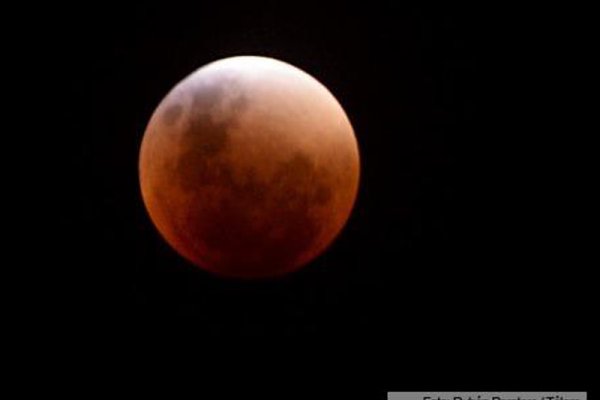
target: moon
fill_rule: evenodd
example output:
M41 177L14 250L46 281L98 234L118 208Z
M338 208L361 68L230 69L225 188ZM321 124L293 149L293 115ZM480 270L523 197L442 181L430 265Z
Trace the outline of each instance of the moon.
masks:
M270 58L253 56L238 56L215 61L198 69L175 86L160 103L152 115L144 133L139 154L139 175L142 198L151 219L162 237L182 256L200 268L220 276L247 279L276 277L298 270L325 251L345 225L354 205L359 183L359 150L352 126L343 108L327 88L307 73L287 63Z

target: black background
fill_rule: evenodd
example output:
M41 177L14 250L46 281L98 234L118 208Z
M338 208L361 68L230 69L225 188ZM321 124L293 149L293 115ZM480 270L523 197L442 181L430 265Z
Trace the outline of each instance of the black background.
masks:
M175 386L191 384L196 397L209 398L203 393L286 393L281 399L301 390L311 399L328 392L328 398L384 398L387 390L538 390L581 389L589 383L583 363L589 356L586 320L590 302L585 261L573 254L573 232L566 226L569 191L563 144L554 140L556 125L533 118L540 107L529 83L545 73L528 63L544 45L527 34L538 35L529 20L507 19L520 11L465 7L423 7L394 2L326 3L247 2L242 4L197 1L181 5L122 5L92 4L58 10L56 57L60 59L69 98L79 99L66 111L73 128L76 147L69 156L77 176L77 201L72 210L81 229L71 255L80 272L72 284L82 295L73 320L86 319L84 348L100 349L106 375L96 387L128 386L135 392L154 387L155 379L173 368L188 371ZM140 195L137 171L138 151L146 123L161 99L177 82L202 65L227 56L252 54L278 58L304 69L328 87L344 107L354 127L361 154L361 181L357 203L345 230L327 252L298 273L274 281L252 282L222 280L194 267L177 255L158 235L146 213ZM82 362L98 364L84 356Z

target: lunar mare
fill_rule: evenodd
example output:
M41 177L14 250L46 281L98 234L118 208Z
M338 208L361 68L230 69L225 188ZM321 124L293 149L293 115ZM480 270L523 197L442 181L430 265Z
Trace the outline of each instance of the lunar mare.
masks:
M336 237L348 219L356 197L359 179L359 152L352 127L343 109L331 93L313 77L290 65L270 58L243 56L220 60L202 67L175 86L160 103L148 123L140 150L139 171L142 196L149 215L159 232L176 251L199 267L219 275L243 278L263 278L281 275L298 269L322 253Z

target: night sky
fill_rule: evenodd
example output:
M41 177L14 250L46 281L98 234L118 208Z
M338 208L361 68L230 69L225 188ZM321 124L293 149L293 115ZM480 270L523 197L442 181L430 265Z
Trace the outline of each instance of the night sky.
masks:
M513 104L524 101L519 93L502 91L505 82L525 78L515 70L517 56L494 61L489 54L505 52L508 41L516 41L512 30L503 26L495 9L417 7L396 2L300 3L275 2L235 4L202 0L184 6L111 6L100 4L79 7L61 37L62 48L69 57L69 89L82 100L70 108L76 128L75 168L81 174L75 215L84 228L74 256L87 277L77 283L82 292L91 292L94 304L81 312L102 332L90 343L107 343L110 337L114 368L119 368L119 355L147 340L146 356L188 342L199 354L226 352L232 347L251 348L253 359L232 351L223 363L246 366L243 373L227 369L226 376L258 377L251 360L277 358L269 371L325 372L323 381L306 372L299 384L309 393L326 380L359 398L385 399L385 390L486 389L572 389L585 380L578 369L586 351L574 328L585 313L585 293L576 289L583 279L565 241L551 231L562 223L545 198L562 187L549 184L559 167L548 164L548 153L540 150L540 135L516 115ZM155 229L143 206L138 183L138 152L146 124L162 97L180 80L205 63L233 55L259 55L277 58L303 69L328 87L345 109L353 125L361 153L361 179L357 202L345 229L328 251L297 273L273 281L251 282L220 279L191 265L171 249ZM200 369L203 358L189 363ZM144 362L132 363L131 374Z

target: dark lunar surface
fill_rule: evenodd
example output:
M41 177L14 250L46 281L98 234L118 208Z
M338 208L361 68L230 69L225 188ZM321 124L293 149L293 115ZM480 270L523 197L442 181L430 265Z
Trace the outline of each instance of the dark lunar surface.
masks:
M299 154L290 161L281 165L272 181L264 182L256 178L251 170L247 171L246 178L241 182L233 178L228 164L221 162L213 162L204 170L198 170L195 166L206 164L187 160L182 162L183 171L178 171L176 175L197 178L201 186L217 186L216 190L226 191L218 207L207 210L200 206L189 210L188 214L178 219L182 224L180 228L180 238L192 245L197 238L202 238L206 245L223 258L223 273L246 267L261 273L261 267L269 271L273 265L281 265L282 271L288 268L289 255L301 253L310 248L320 232L318 221L308 215L310 209L306 205L328 201L330 188L321 178L319 185L312 185L318 175L312 166L308 157ZM255 225L250 218L255 214L269 215L269 222ZM193 202L202 205L205 194L194 187ZM266 239L275 233L282 238L274 242ZM187 185L192 185L194 180L185 179ZM185 221L198 221L197 225ZM239 254L245 255L240 260ZM273 187L279 188L275 193ZM232 255L231 261L226 259Z
M168 125L174 125L178 120L182 114L183 108L183 106L179 104L171 104L173 105L169 105L163 113L163 122Z
M194 156L211 158L226 147L228 130L235 124L236 116L243 110L247 100L243 92L230 96L236 84L234 78L215 78L216 82L202 85L194 89L194 96L188 112L192 114L186 120L190 122L184 135L190 137L182 139L193 154L183 156L181 162L186 162L188 157L195 158L191 162L198 160ZM219 114L220 117L225 116L224 120L216 121L214 117L218 108L223 108L227 110Z

